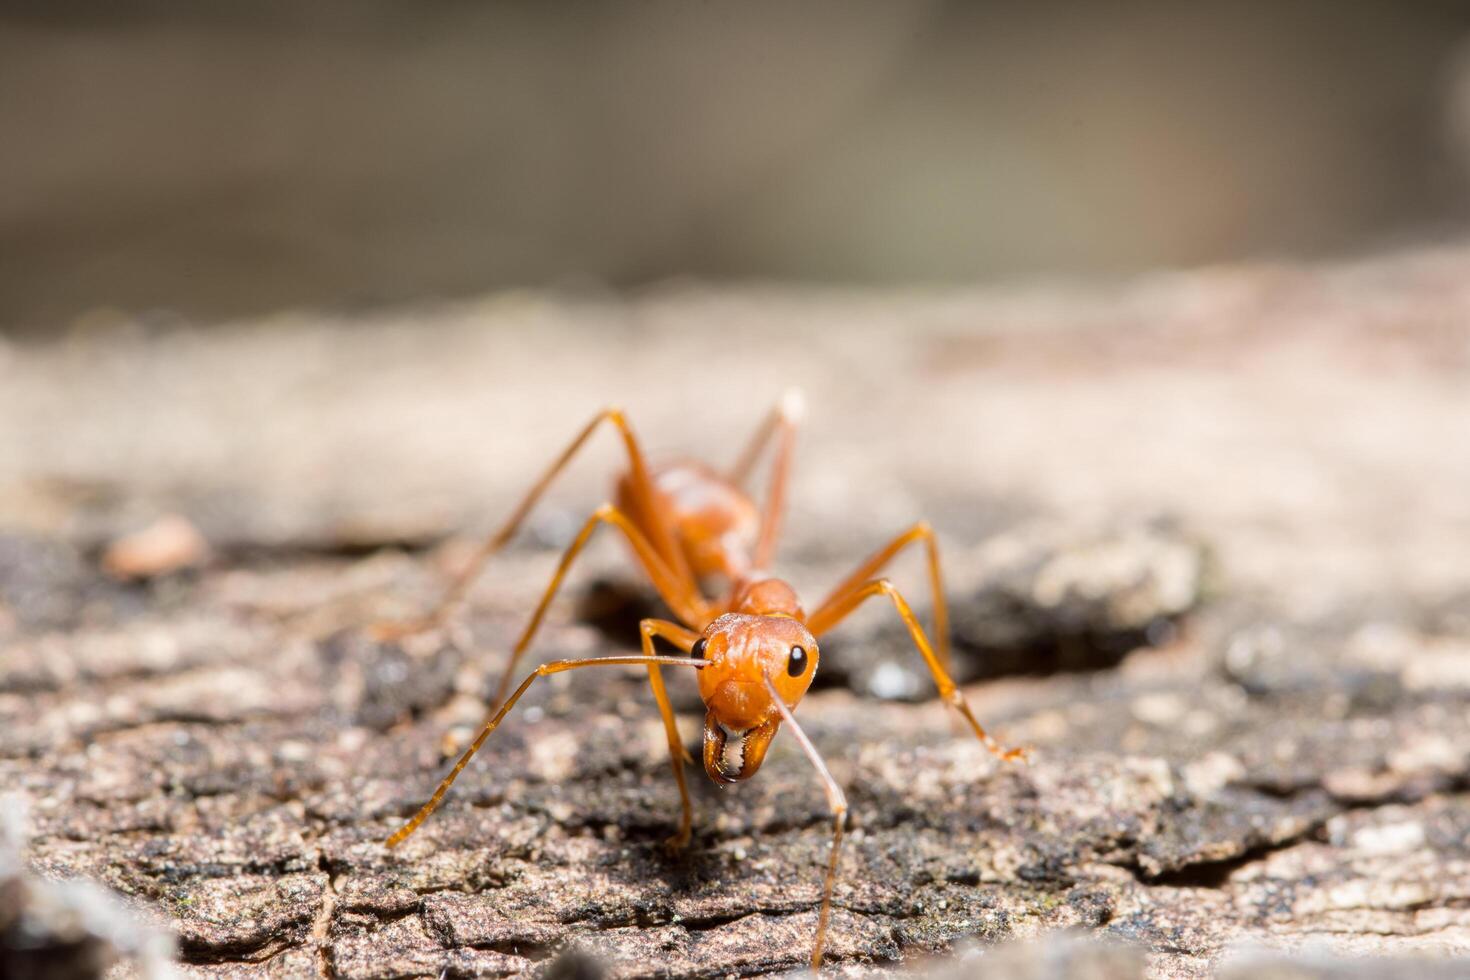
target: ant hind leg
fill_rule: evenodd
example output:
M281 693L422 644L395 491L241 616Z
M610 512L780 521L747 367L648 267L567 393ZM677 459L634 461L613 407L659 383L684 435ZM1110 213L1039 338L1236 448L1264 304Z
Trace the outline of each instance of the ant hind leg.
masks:
M759 533L753 557L756 569L766 570L770 567L779 535L781 518L784 508L787 481L797 431L805 412L803 399L799 390L793 388L784 393L780 401L763 422L727 476L735 487L743 487L762 452L771 439L779 434L779 440L772 466L765 500L762 507Z
M502 526L485 540L464 570L457 575L440 600L427 614L413 620L378 623L371 630L380 640L394 640L440 627L462 601L489 561L512 537L555 478L575 456L604 421L612 424L621 435L629 460L629 476L637 491L646 499L652 496L652 484L642 450L623 412L615 407L598 413L582 430L537 481ZM677 546L672 530L662 516L656 514L646 530L656 551L673 565L672 572L692 583L693 579L682 552Z

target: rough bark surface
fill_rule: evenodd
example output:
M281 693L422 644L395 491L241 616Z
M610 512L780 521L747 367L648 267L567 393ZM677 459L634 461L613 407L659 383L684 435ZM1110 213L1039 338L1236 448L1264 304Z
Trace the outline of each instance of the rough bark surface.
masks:
M450 631L401 646L370 641L362 624L424 608L473 542L598 404L623 401L650 445L725 460L784 384L805 386L812 416L801 446L782 567L811 601L886 537L926 515L945 541L960 664L975 711L1003 740L1032 748L1029 765L1001 765L951 723L885 608L864 612L824 644L823 678L798 712L853 804L829 953L835 973L987 969L997 976L1049 976L1081 956L1102 976L1368 976L1329 957L1297 964L1240 945L1379 957L1429 953L1452 976L1470 953L1470 251L1450 250L1321 269L1254 268L1152 278L1116 288L895 295L675 289L628 301L505 296L477 305L371 317L312 317L194 332L144 324L0 351L0 783L30 800L29 874L104 883L175 933L184 971L200 977L574 975L592 961L614 976L720 976L797 969L807 957L829 834L825 797L793 742L780 737L755 781L720 791L695 771L695 840L681 857L663 852L679 808L656 711L636 668L587 669L538 682L429 823L396 853L379 843L429 792L481 717L485 693L572 527L601 500L618 457L610 442L570 473L513 549L495 562ZM559 605L535 649L540 660L632 650L642 597L617 547L602 544L583 568ZM198 567L131 581L109 542L182 514L208 542L178 561ZM1058 944L984 952L1069 928L1116 945ZM692 743L699 704L684 678L673 691ZM918 607L928 606L917 560L894 569Z

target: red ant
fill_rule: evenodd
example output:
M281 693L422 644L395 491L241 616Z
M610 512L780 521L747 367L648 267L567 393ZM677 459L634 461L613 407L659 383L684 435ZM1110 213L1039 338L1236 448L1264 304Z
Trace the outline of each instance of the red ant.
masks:
M379 627L380 636L399 636L441 625L491 557L510 539L546 488L603 422L619 431L628 454L628 470L617 483L616 502L600 505L575 537L511 655L497 692L494 713L421 809L384 843L391 848L403 842L429 817L486 739L538 677L589 666L645 665L664 725L682 805L680 825L667 844L677 852L690 838L693 811L682 765L687 758L660 671L665 665L695 668L706 711L702 764L715 783L736 783L756 774L781 723L788 725L822 781L833 817L833 837L810 964L820 967L847 810L845 795L792 713L810 686L819 662L818 640L870 597L885 596L892 602L934 678L941 698L960 713L981 742L1003 760L1019 758L1022 751L998 746L977 721L949 674L948 618L935 535L927 522L918 523L869 557L808 615L791 586L766 572L774 553L790 461L803 403L794 391L770 414L728 475L690 460L650 468L622 411L611 408L598 414L544 474L499 531L489 538L435 609L420 621ZM648 618L640 623L643 655L554 661L539 666L506 698L510 678L570 567L598 526L606 522L621 531L660 596L683 624ZM873 577L905 547L921 540L926 547L937 642L933 646L904 598L887 579ZM758 508L742 488L770 439L779 439L764 508ZM700 585L717 577L729 582L724 598L707 599ZM687 653L688 657L656 656L654 640L661 637Z

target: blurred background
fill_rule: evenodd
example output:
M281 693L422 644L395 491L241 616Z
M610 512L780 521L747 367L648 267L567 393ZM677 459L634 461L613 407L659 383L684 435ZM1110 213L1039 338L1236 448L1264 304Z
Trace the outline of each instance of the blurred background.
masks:
M519 716L423 832L434 848L390 859L369 842L430 793L444 746L471 738L508 651L570 542L627 458L610 432L592 439L469 595L443 643L374 644L362 626L422 614L559 449L605 404L623 405L653 460L684 453L724 467L788 387L807 396L776 566L810 602L921 517L939 530L958 668L980 717L1006 742L1038 748L1033 765L988 778L981 748L955 739L892 608L870 604L838 630L802 718L853 798L859 828L838 894L838 955L882 960L973 934L981 942L1072 926L1147 946L1150 976L1201 976L1234 944L1463 957L1470 948L1470 122L1470 3L1243 0L986 3L945 0L635 0L614 4L445 0L0 0L0 784L32 795L38 874L103 881L158 910L200 975L430 976L515 970L587 927L605 942L648 941L659 975L707 976L794 968L806 954L782 938L825 856L825 802L793 745L777 746L760 782L700 807L694 874L641 863L675 811L659 723L640 677L575 672L536 687ZM616 535L600 534L574 569L533 653L546 658L630 651L644 589ZM919 552L889 569L924 619L930 590ZM691 677L671 680L689 734L702 714ZM490 933L511 910L534 931Z
M862 0L804 2L475 3L384 0L6 3L0 21L0 326L29 332L56 329L97 310L170 310L204 322L297 307L351 309L525 286L626 288L676 278L937 284L1052 275L1106 277L1148 269L1255 258L1336 256L1459 235L1470 213L1470 5L1452 2L1042 2L1019 4Z

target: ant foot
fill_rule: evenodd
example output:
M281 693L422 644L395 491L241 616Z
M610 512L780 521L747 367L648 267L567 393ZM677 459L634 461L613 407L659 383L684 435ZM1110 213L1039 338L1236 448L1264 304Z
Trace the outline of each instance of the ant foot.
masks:
M1030 749L1026 747L1007 747L997 743L987 741L986 747L998 758L1003 762L1018 762L1024 764L1029 764Z
M1001 757L1003 761L1010 762L1019 762L1025 764L1029 764L1030 760L1030 750L1025 747L1015 747L1004 751Z
M682 828L663 842L664 849L672 856L676 856L680 854L690 841L691 835L689 828Z
M424 632L430 628L432 624L424 620L407 620L405 621L379 621L369 626L368 631L375 641L386 643L399 641Z

